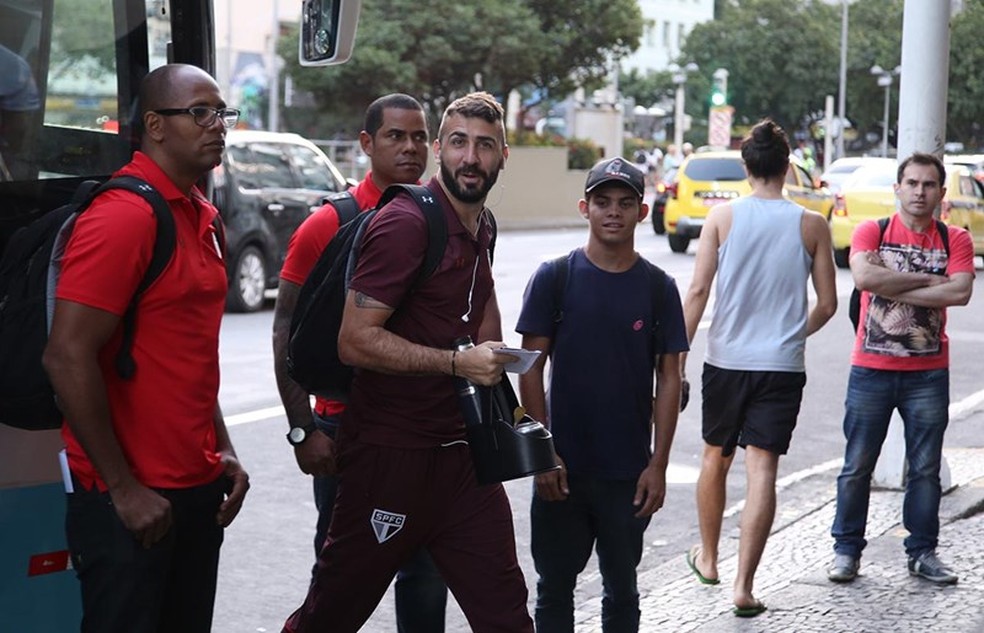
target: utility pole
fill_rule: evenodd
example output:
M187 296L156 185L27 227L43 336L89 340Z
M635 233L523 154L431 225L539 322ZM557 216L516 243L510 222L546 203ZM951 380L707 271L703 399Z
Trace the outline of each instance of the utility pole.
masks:
M946 109L948 86L948 67L950 47L950 3L921 0L904 0L897 154L900 161L915 152L931 153L939 157L943 156L946 128ZM877 485L892 488L901 488L905 479L905 445L902 421L896 411L892 418L885 443L873 474L873 482ZM944 493L951 487L951 477L945 458L941 462L940 481Z
M842 0L841 40L840 51L840 69L838 103L838 119L837 154L837 158L841 158L845 156L844 140L846 124L846 90L847 58L848 34L848 0Z
M280 107L279 90L279 74L280 62L277 52L280 25L279 16L279 0L273 0L272 30L270 37L270 49L268 74L269 78L268 93L268 129L273 132L279 132L279 111Z

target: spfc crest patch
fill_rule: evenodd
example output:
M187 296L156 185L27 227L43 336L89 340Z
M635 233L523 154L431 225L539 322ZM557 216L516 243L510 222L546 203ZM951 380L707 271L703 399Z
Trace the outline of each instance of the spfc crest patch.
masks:
M406 515L394 513L387 511L378 509L374 509L371 519L371 524L378 542L383 543L391 538L402 529L406 521Z

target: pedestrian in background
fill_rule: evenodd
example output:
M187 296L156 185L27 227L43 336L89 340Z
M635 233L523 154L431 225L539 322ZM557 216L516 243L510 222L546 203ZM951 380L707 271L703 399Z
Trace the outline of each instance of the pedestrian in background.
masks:
M316 557L323 546L331 519L337 490L335 438L345 403L317 397L312 412L309 395L288 376L286 362L291 323L301 288L320 255L339 229L339 216L333 204L329 201L304 221L291 238L281 272L273 323L274 364L278 387L290 427L287 438L294 450L295 458L301 471L313 476L314 499L318 514L314 544ZM359 135L361 149L370 159L371 169L350 192L362 211L375 207L387 187L395 183L416 184L426 168L429 136L423 107L411 96L396 93L377 98L366 110L364 128ZM400 633L423 632L440 633L444 630L447 587L425 549L421 550L398 571L395 589L397 629Z
M100 195L78 219L64 257L49 340L43 360L66 418L62 429L74 490L67 495L66 533L73 564L81 584L84 633L208 633L211 629L219 553L224 529L236 518L249 485L247 475L238 462L219 407L219 330L228 285L217 230L218 213L194 184L221 161L226 127L234 125L239 111L227 108L214 79L197 67L172 63L150 72L141 83L139 101L143 128L140 149L116 175L137 176L153 186L168 203L174 219L177 244L168 266L140 297L131 352L137 369L131 379L121 378L113 361L122 339L122 318L151 260L157 227L151 204L135 193L116 189Z
M680 353L688 349L680 298L673 280L634 251L635 228L646 216L644 172L619 157L599 162L590 170L578 211L590 223L587 244L566 255L567 278L558 297L557 262L542 263L528 284L516 331L523 335L523 348L542 351L534 367L519 379L522 401L528 413L550 426L560 469L536 475L531 510L531 549L538 576L535 621L539 633L574 632L574 588L595 547L603 582L602 619L605 633L639 631L640 612L636 569L642 557L644 534L652 515L663 506L666 490L666 470L680 406ZM550 385L545 386L544 367L547 356L551 358Z
M740 146L752 194L712 208L702 229L693 277L684 305L688 338L692 341L705 310L713 281L717 278L715 308L708 334L702 380L702 432L705 445L696 492L701 542L686 554L689 567L702 584L718 584L719 541L726 497L726 479L738 445L745 449L747 487L745 507L742 512L737 574L734 585L734 614L751 618L767 609L753 594L754 577L774 519L776 504L775 483L779 457L787 452L797 418L805 382L805 338L819 330L836 311L837 298L829 228L822 215L804 209L783 197L783 187L789 164L790 147L784 130L768 119L757 124ZM810 310L807 285L811 281L818 298Z
M860 318L853 349L843 425L846 442L844 464L837 481L837 507L832 529L835 556L827 577L834 582L850 582L857 576L866 542L865 533L872 474L894 410L898 410L904 426L907 467L902 521L909 534L904 541L909 574L940 584L957 583L958 576L937 557L941 489L940 473L944 435L949 419L949 342L945 331L946 307L969 303L975 274L973 242L965 229L945 226L934 214L945 193L945 167L937 157L917 152L900 163L894 188L899 207L882 231L877 221L862 222L854 231L849 262L855 285L862 291Z
M495 297L489 252L494 227L484 203L508 157L502 108L488 93L478 92L454 100L445 111L434 149L440 173L425 185L443 208L448 234L444 257L434 274L414 285L427 249L427 229L423 213L406 193L385 206L369 224L346 302L339 338L340 360L356 368L349 401L340 427L338 446L339 484L333 518L307 598L285 624L285 633L356 632L371 615L399 567L422 546L428 550L474 631L532 633L525 581L517 560L511 510L502 484L478 486L464 428L464 420L452 378L458 376L483 386L497 383L510 356L493 352L501 343L501 321ZM455 340L467 336L485 343L456 352Z

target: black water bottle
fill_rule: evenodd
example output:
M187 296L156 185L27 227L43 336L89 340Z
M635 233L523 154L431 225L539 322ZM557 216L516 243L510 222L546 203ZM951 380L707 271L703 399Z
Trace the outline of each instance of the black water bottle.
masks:
M466 427L482 425L481 402L477 387L470 381L462 376L454 376L453 379L455 388L458 395ZM470 337L466 336L454 340L455 349L460 352L470 349L474 347Z

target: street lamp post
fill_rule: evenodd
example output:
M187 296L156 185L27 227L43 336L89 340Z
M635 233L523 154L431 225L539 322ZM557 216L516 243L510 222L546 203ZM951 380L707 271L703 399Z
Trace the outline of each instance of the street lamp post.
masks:
M846 94L847 56L848 36L848 25L849 15L848 8L849 0L842 0L840 59L838 103L838 118L837 157L841 158L845 156L844 138L846 125L846 116L845 112Z
M883 124L882 147L882 157L888 157L888 141L891 87L893 83L893 76L899 74L901 70L900 65L891 70L886 70L876 64L870 68L871 74L877 77L878 86L884 88L884 101Z
M692 61L682 67L675 63L671 63L667 68L672 74L672 80L676 87L674 118L674 143L679 149L682 145L685 122L685 86L688 74L699 71L698 65Z

